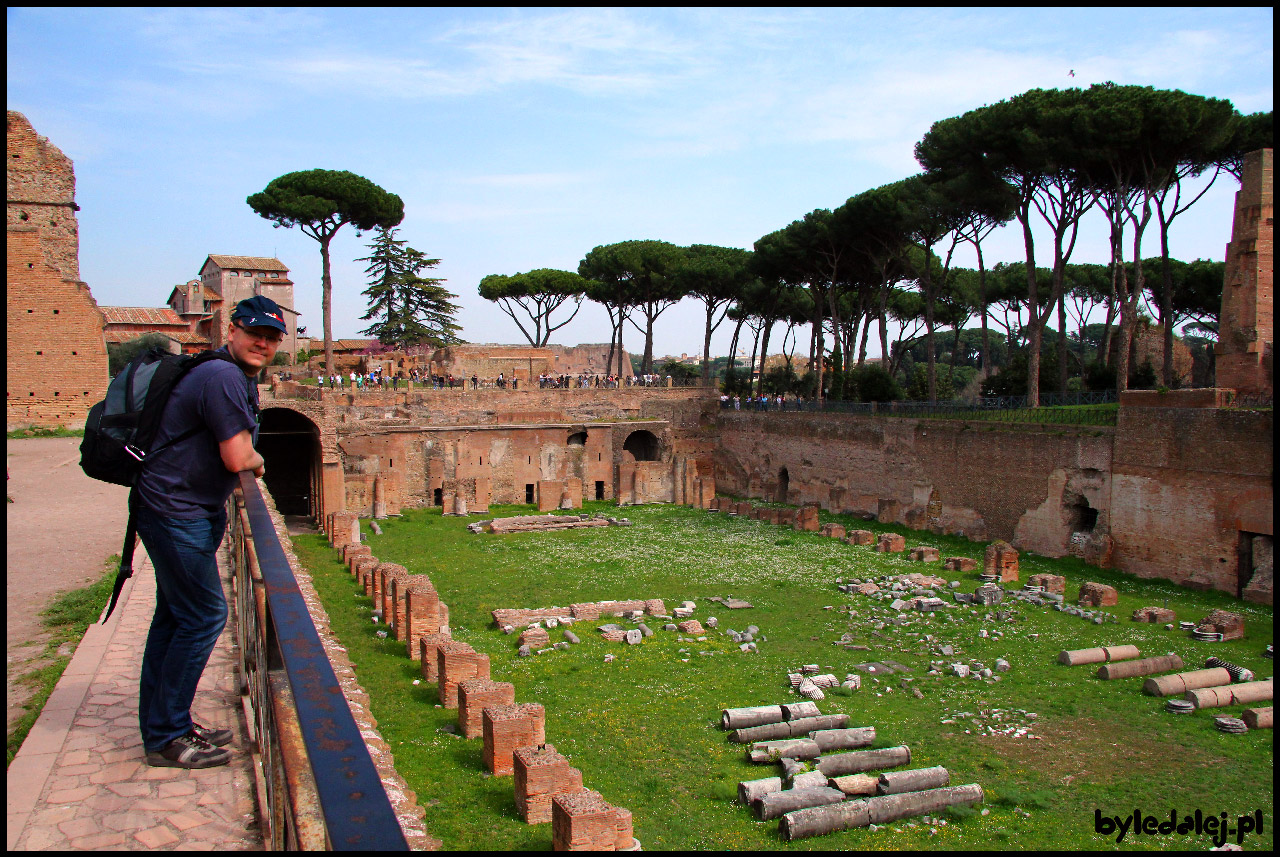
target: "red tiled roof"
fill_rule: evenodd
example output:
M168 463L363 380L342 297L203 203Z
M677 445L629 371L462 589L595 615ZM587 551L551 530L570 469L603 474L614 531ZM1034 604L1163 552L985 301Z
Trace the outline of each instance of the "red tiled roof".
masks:
M240 269L287 272L289 269L278 259L271 257L248 257L244 256L211 254L206 258L225 270L232 269ZM201 270L203 271L205 266L202 265Z
M109 343L124 343L152 333L158 333L170 339L183 344L211 345L210 338L203 335L184 330L159 330L147 331L112 329L108 328L104 333L104 340Z
M334 350L349 351L362 351L378 340L375 339L338 339L333 342ZM323 337L317 339L313 338L313 344L319 348L323 348Z
M185 328L186 324L180 316L169 307L158 308L140 307L123 307L101 306L100 308L104 314L107 324L154 325L158 326L169 325L175 325Z

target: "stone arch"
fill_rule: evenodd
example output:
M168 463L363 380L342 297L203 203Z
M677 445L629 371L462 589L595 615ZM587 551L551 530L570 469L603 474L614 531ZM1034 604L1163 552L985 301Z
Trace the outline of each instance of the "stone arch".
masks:
M582 430L569 435L566 442L569 447L584 447L588 437L588 433L586 430Z
M257 448L265 460L266 468L264 479L279 512L283 515L317 516L321 514L322 489L321 440L319 426L305 414L287 407L269 406L262 410Z
M661 446L658 438L651 431L641 429L632 432L626 439L623 447L625 452L630 452L636 461L656 461L661 460Z

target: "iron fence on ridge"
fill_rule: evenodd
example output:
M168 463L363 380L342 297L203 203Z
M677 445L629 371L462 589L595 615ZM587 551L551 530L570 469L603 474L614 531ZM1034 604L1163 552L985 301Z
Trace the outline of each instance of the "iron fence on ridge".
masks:
M1115 391L1065 394L1049 393L1040 395L1038 408L1027 407L1027 397L986 397L971 401L920 402L916 401L874 402L817 401L770 397L757 398L721 397L721 409L773 412L816 412L871 416L968 419L1014 423L1036 423L1090 425L1115 425L1117 411Z
M256 481L248 471L240 472L240 484L230 499L231 551L240 659L241 694L245 697L251 738L258 756L256 770L265 798L259 808L267 850L409 850L400 825L312 621Z

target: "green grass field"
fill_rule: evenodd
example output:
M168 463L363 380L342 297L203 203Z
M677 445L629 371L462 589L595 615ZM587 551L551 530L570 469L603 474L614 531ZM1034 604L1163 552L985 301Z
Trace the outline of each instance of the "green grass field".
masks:
M1190 814L1241 816L1262 809L1265 831L1244 838L1246 849L1272 846L1273 748L1270 730L1232 736L1214 730L1210 711L1182 717L1164 712L1164 701L1140 694L1142 678L1102 683L1092 667L1059 667L1055 659L1061 649L1133 643L1147 656L1177 651L1192 670L1213 654L1269 677L1272 664L1260 654L1272 640L1272 609L1089 567L1079 562L1022 555L1022 580L1039 571L1066 575L1071 598L1085 579L1113 584L1121 591L1118 624L1093 625L1077 617L1016 602L973 612L967 607L903 626L878 624L898 615L884 602L836 591L835 579L921 571L962 581L966 593L978 585L977 573L961 573L770 524L675 506L617 507L589 502L585 510L627 515L634 526L492 536L466 532L467 519L442 517L438 509L412 510L381 523L383 535L364 534L377 557L429 575L450 609L453 635L491 656L493 679L515 684L517 701L545 705L547 739L583 772L585 785L633 813L635 835L646 849L1099 849L1116 847L1115 836L1094 834L1095 809L1107 816ZM915 819L790 843L779 838L777 821L759 822L733 799L738 781L778 775L777 765L752 765L718 727L720 709L800 700L790 692L786 674L809 662L843 679L855 664L888 659L910 667L909 679L863 675L863 688L848 697L828 691L822 713L849 713L851 726L875 726L878 746L909 745L913 768L944 765L955 784L980 783L988 811L949 812L944 826ZM322 536L294 536L295 551L313 575L337 635L348 650L397 767L426 809L426 828L450 849L545 849L551 846L551 825L527 826L516 814L511 779L484 775L480 739L466 740L442 730L457 714L443 708L401 643L377 638L370 605ZM648 619L656 635L637 646L606 643L594 629L612 617L573 625L582 644L530 658L516 658L517 641L492 625L492 609L662 597L669 610L685 599L698 601L695 618L719 617L705 642L683 642ZM1128 621L1133 609L1167 603L1184 619L1197 620L1215 606L1245 613L1248 633L1242 642L1198 643L1182 632ZM981 557L985 545L822 513L823 521L905 534L908 546L935 545L947 556ZM999 682L927 675L931 660L993 662L1000 656L1013 664ZM1130 835L1119 848L1202 848L1212 844L1208 835ZM759 652L743 653L722 631L758 625ZM1030 726L1028 736L992 735L974 721ZM709 596L746 598L754 608L729 612ZM529 506L493 507L491 517L529 513ZM1012 622L986 618L994 609L1008 609ZM934 653L943 643L955 647L951 658Z

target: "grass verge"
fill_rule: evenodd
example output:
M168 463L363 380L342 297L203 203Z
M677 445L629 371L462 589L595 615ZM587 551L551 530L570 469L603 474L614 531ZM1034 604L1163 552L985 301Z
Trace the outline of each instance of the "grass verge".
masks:
M84 432L83 427L69 429L61 425L54 428L42 427L30 427L7 432L7 439L13 439L55 437L83 437Z
M62 593L41 613L42 622L51 635L41 653L29 660L29 671L16 674L14 681L31 689L32 693L24 705L25 712L7 734L7 766L11 763L64 671L89 626L97 622L104 606L110 597L120 561L119 554L108 558L103 577L86 587Z

